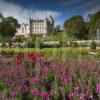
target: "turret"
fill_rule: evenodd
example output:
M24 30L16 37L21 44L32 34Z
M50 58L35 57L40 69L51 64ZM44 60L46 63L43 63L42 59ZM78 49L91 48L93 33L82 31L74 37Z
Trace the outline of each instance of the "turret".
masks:
M52 16L50 14L49 19L52 24L54 24L54 21Z
M0 23L2 21L3 17L3 16L0 12Z

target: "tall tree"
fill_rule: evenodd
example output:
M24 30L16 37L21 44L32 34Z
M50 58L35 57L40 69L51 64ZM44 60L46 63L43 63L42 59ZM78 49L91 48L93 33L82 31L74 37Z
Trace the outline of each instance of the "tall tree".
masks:
M3 17L2 13L0 13L0 19L4 18Z
M61 32L61 26L60 25L56 25L54 29L54 33Z
M96 36L97 29L99 29L100 31L100 11L96 12L95 14L91 14L89 17L89 23L88 21L89 29L89 37L90 39L94 38L95 40Z
M3 16L1 12L0 15L0 22L2 22Z
M0 23L0 33L1 37L6 38L9 40L10 39L15 35L17 27L19 26L18 22L15 18L11 17L6 17L8 18L3 18L3 19Z
M77 39L87 39L87 33L86 24L82 16L78 15L74 16L70 18L64 22L64 27L66 31L68 37L73 37Z
M6 18L7 22L9 22L12 27L16 28L20 27L19 26L17 19L16 19L12 17L8 17Z

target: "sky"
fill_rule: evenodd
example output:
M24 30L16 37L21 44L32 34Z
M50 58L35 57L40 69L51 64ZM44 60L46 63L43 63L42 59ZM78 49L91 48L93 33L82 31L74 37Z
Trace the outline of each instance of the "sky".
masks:
M5 17L9 16L13 16L14 18L18 19L19 23L26 22L28 21L29 17L33 18L34 19L41 18L45 18L46 14L47 16L51 15L53 16L55 21L55 25L63 25L64 21L68 19L72 16L77 15L82 15L86 21L88 15L94 13L98 11L100 11L100 0L0 0L0 11Z

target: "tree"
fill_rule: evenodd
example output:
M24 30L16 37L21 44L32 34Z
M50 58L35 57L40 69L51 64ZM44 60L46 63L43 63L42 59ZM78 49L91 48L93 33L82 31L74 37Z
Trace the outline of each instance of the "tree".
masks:
M0 15L0 22L3 18L3 16L1 12Z
M6 17L8 18L3 18L1 22L0 23L0 36L4 38L6 38L6 40L9 40L15 35L17 27L19 26L18 22L15 18L11 17Z
M100 31L100 11L96 12L95 14L91 14L89 17L89 23L88 21L89 31L89 38L91 39L95 39L96 37L96 33L98 28Z
M6 18L7 22L9 22L12 27L16 28L20 27L19 26L17 19L16 19L12 17L8 17Z
M86 28L86 24L82 16L78 15L77 15L75 16L74 16L70 18L64 22L64 27L66 31L68 37L73 37L77 39L87 39L87 35L86 34L88 33Z
M61 27L62 26L59 25L55 26L54 31L54 33L62 32L61 31Z
M20 42L20 43L25 41L27 39L23 36L25 35L18 35L20 36L16 36L15 39L16 42Z

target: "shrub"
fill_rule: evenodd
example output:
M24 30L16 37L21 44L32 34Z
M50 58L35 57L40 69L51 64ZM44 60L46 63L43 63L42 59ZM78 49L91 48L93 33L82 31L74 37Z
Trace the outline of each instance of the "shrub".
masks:
M72 48L77 47L78 47L78 43L76 42L70 42L70 47L74 47Z
M95 41L92 41L90 44L90 49L92 50L96 50L96 46L97 46Z
M32 41L30 42L28 42L27 45L28 48L32 48L35 47L35 43Z
M7 48L7 47L6 43L2 43L1 47L3 48Z
M56 48L60 47L60 43L53 41L55 42L48 42L40 43L40 48Z
M68 47L69 46L66 40L62 41L61 39L60 44L60 46L63 47Z

